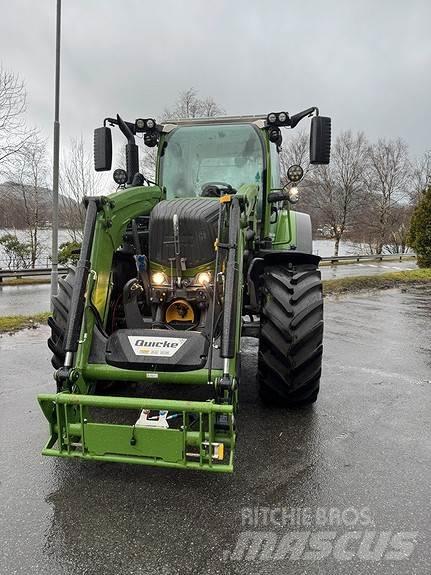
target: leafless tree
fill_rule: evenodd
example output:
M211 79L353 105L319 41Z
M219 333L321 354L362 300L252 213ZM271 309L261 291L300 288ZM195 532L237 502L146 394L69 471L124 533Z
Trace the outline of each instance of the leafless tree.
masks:
M384 251L388 253L405 253L409 251L408 242L410 223L413 210L413 205L405 203L400 205L395 205L390 212L388 222L388 231L387 242L384 247Z
M165 109L161 119L165 122L172 119L207 117L212 117L224 114L224 109L218 105L212 97L199 98L197 91L193 88L189 88L187 91L181 92L173 106ZM145 147L143 153L142 170L144 175L151 180L155 179L157 152L157 148L151 148Z
M157 158L157 147L150 147L144 146L141 163L141 171L145 177L152 181L156 180L155 179Z
M380 139L377 143L370 146L368 152L369 161L366 181L368 189L368 199L377 219L376 242L376 253L382 253L384 247L388 242L388 236L390 229L390 218L393 207L409 198L409 180L411 172L411 166L408 156L408 147L401 139L391 140Z
M39 236L40 229L45 222L47 213L44 201L47 189L48 165L46 143L41 137L33 136L31 140L26 141L15 154L13 165L9 173L11 180L9 187L10 197L20 197L20 209L25 227L26 235L30 251L30 265L34 269L37 259L41 256L43 249Z
M416 204L421 195L428 185L431 185L431 150L429 150L424 153L422 157L418 159L413 163L412 170L412 187L410 197L412 203Z
M24 84L16 74L7 70L0 66L0 173L4 174L10 167L10 161L25 145L34 136L34 132L27 129L24 119L24 115L26 107L26 93Z
M355 135L350 131L345 131L338 136L332 151L331 164L327 166L321 166L309 173L309 182L308 186L310 198L309 202L320 214L320 220L326 231L326 236L335 239L334 255L338 255L340 242L344 235L354 223L358 213L365 201L364 194L364 173L366 169L368 145L365 135L360 132Z
M193 88L189 88L189 89L181 93L172 108L166 108L163 117L164 120L185 118L212 117L223 114L224 110L216 103L212 97L200 98L197 91Z
M60 212L62 224L67 230L71 240L77 242L82 240L82 236L85 219L85 209L82 202L85 196L97 195L101 190L101 186L102 178L100 174L94 171L92 154L86 148L82 136L80 138L71 140L70 147L63 159L60 178L60 188L62 196L60 199Z

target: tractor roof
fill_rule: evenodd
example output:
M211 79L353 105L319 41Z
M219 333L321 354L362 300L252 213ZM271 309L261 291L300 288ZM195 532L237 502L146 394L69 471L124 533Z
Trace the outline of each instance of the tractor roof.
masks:
M259 128L263 128L267 126L267 115L249 115L247 116L230 116L208 117L199 118L175 119L170 120L162 124L163 128L162 132L171 132L176 126L199 125L233 124L249 123L255 124Z

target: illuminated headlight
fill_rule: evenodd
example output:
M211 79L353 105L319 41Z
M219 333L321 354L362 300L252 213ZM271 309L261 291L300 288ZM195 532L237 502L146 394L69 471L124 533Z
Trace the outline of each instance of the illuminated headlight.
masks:
M208 272L202 272L196 275L196 283L204 286L209 284L211 280L211 274Z
M162 272L154 272L156 273L152 274L152 284L159 286L168 283L166 275Z
M278 119L280 123L283 123L287 121L287 114L284 112L280 112L278 115Z
M293 165L289 167L287 171L287 175L288 179L292 182L297 182L301 180L303 176L303 170L301 166L299 165Z
M267 117L267 119L268 123L273 124L276 122L277 118L276 114L274 113L270 113Z
M290 203L296 203L299 199L299 192L297 187L293 187L289 189L288 194L288 198Z
M126 170L118 168L120 169L116 169L113 173L113 178L115 182L119 185L124 185L127 181L127 175Z

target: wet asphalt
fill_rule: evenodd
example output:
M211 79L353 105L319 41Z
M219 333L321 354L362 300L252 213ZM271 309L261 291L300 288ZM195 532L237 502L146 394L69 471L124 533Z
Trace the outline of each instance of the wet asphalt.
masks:
M239 437L234 474L224 476L104 463L85 463L42 458L40 450L47 437L46 425L35 401L36 393L54 390L46 344L47 328L43 328L0 337L0 574L112 575L127 574L284 574L288 573L423 574L430 573L431 383L431 291L413 289L403 292L393 290L378 294L349 296L325 301L325 349L321 393L315 407L298 412L266 408L260 403L254 381L256 369L256 341L243 339L243 376L240 394ZM239 546L249 531L280 541L287 534L333 532L338 545L330 546L325 558L311 560L302 549L290 552L284 543L285 558L250 552L245 558ZM414 532L406 536L411 543L402 559L393 559L386 541L398 532ZM375 532L386 544L373 556L357 548L365 532ZM275 514L287 509L287 525L265 520L265 508ZM252 508L257 515L257 525L242 524ZM367 517L365 524L356 522L358 512ZM348 550L339 541L349 536Z

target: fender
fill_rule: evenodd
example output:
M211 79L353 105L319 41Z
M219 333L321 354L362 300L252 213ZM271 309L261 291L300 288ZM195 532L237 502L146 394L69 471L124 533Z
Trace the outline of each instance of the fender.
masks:
M250 264L247 276L247 284L251 307L253 312L257 313L259 309L258 295L265 267L272 265L283 264L291 264L295 265L302 264L306 264L317 267L322 258L313 254L295 251L277 250L260 250Z

